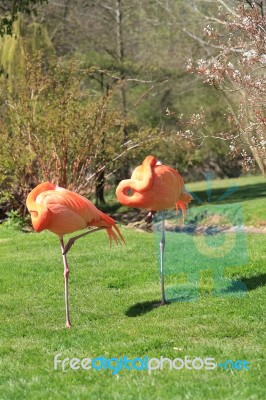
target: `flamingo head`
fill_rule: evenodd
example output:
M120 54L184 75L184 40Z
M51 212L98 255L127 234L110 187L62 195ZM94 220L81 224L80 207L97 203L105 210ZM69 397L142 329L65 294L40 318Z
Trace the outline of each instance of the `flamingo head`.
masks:
M40 184L33 189L29 194L26 201L26 205L30 213L33 227L34 227L35 231L39 232L46 229L49 223L49 219L50 213L49 209L45 206L44 201L44 193L49 190L55 190L56 186L50 182L46 182Z

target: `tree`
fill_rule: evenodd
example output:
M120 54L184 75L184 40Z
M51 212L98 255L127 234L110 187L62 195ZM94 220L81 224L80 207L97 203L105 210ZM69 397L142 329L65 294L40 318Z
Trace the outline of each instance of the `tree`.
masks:
M232 156L241 153L247 168L254 159L264 176L266 176L266 111L264 97L266 89L265 71L266 65L266 33L265 10L265 1L245 1L241 0L236 8L231 8L222 1L218 2L226 6L227 14L220 9L216 20L220 29L209 24L204 30L210 44L218 50L217 54L207 59L200 59L195 66L192 61L188 62L187 69L204 77L204 81L219 90L224 95L229 107L227 115L230 123L230 130L226 132L221 132L213 136L229 142ZM204 134L203 129L199 130L197 124L193 124L197 131L188 131L187 135L192 139L196 137L203 142L208 135Z
M0 151L0 186L5 187L17 202L25 207L25 198L29 190L41 180L53 182L61 186L80 192L84 191L88 193L94 185L96 178L103 170L110 174L116 169L126 153L132 151L143 143L145 148L150 141L156 139L150 130L141 130L138 135L134 135L126 145L121 148L120 139L124 126L127 123L119 113L112 109L111 104L112 92L99 96L92 96L88 83L92 69L83 69L78 62L69 62L54 58L49 60L43 59L40 54L30 57L24 49L26 69L24 77L20 77L16 93L6 90L4 101L5 108L2 114L2 128L0 135L2 145Z
M41 50L43 55L48 58L54 54L54 49L47 33L46 27L35 22L26 23L25 19L20 16L14 23L12 29L13 34L0 37L0 60L1 72L0 83L6 82L9 91L16 91L17 82L19 81L19 76L25 74L25 68L26 70L24 52L25 43L27 43L27 51L32 54ZM2 91L7 88L4 84Z
M19 13L24 13L28 15L32 13L36 15L37 6L48 2L48 0L2 0L0 6L0 10L1 14L0 17L0 36L4 36L6 34L11 35L12 33L13 24L17 19Z
M120 109L124 119L137 119L137 114L143 113L143 104L145 99L146 113L138 123L125 125L121 136L121 147L127 142L132 135L131 129L136 132L141 124L148 124L152 120L153 127L164 120L164 112L162 108L170 97L171 85L164 87L170 79L164 75L170 72L150 64L159 62L163 64L163 57L152 55L148 49L146 41L150 39L150 46L153 41L152 31L163 29L164 23L159 21L157 7L162 13L159 3L151 5L149 1L138 1L133 3L128 0L108 0L104 2L98 0L69 2L62 0L50 2L49 6L45 9L42 17L47 23L48 28L52 35L58 54L68 51L75 51L87 53L84 57L86 67L97 66L94 75L95 80L99 85L94 87L104 94L111 89L114 93L113 99L114 107ZM128 176L129 172L130 158L122 164L120 170L116 173L118 181ZM104 180L104 172L99 175L99 181L97 185L97 191L100 196L101 184ZM157 100L156 108L148 103L151 97ZM144 38L142 31L142 25L147 34L148 38ZM75 35L71 34L75 28ZM164 99L161 105L160 98ZM65 18L67 5L67 18ZM177 75L174 71L171 75ZM142 43L145 42L145 48ZM52 24L51 21L57 22Z

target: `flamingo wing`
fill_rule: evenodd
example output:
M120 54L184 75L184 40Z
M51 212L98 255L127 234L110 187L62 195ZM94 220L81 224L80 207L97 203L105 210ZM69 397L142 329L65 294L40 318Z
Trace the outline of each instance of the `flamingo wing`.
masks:
M105 228L110 239L110 243L114 239L117 244L121 239L124 243L124 239L113 219L99 210L86 198L74 192L72 192L62 188L56 187L56 190L49 190L38 195L36 199L36 203L40 202L51 212L50 223L48 229L57 234L61 235L79 230L84 229L90 226L101 227Z
M79 230L83 229L91 225L97 226L96 222L101 219L101 213L89 200L78 194L62 188L57 188L54 190L49 190L41 193L37 196L36 201L37 204L42 204L44 208L48 209L50 213L50 221L48 229L55 233L60 234L70 233Z

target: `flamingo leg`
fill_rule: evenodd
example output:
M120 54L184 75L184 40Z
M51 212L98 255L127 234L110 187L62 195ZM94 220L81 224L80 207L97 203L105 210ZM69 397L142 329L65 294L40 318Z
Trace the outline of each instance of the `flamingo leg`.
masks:
M62 251L62 254L63 256L67 254L70 249L75 242L77 240L87 235L106 228L102 227L99 227L88 231L81 234L73 237L69 239L66 245Z
M145 222L150 223L152 222L153 218L156 213L156 211L149 211L149 212L146 217Z
M165 305L166 303L165 297L164 278L164 258L165 240L165 218L164 211L162 211L162 237L160 243L160 265L161 281L162 299L161 305Z
M67 261L66 255L64 252L65 250L63 238L60 238L60 243L62 254L64 267L64 271L65 289L65 299L66 317L66 327L70 329L71 325L69 314L69 308L68 289L68 283L69 269Z

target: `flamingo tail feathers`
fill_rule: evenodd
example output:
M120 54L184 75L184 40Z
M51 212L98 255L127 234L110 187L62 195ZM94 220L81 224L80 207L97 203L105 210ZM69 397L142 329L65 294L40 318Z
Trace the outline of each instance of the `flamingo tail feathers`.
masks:
M175 207L176 205L176 211L177 213L179 208L180 208L182 212L183 222L183 224L186 216L186 208L190 202L194 198L187 192L183 192L180 197L180 200L176 202Z
M106 230L110 240L110 247L113 239L118 245L121 242L125 243L125 241L119 229L116 225L114 225L110 227L106 227Z
M105 228L110 240L110 247L113 240L118 244L122 242L125 243L125 241L121 233L114 220L109 216L101 212L101 220L92 224L95 226L100 226Z

